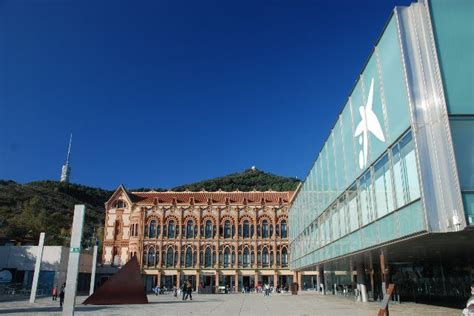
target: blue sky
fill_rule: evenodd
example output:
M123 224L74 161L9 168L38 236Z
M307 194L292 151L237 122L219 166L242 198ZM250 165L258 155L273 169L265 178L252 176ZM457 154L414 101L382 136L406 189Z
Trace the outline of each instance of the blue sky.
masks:
M395 5L407 5L409 1L312 1L306 0L242 1L130 1L9 0L0 2L0 177L21 182L58 178L65 158L69 133L73 131L72 168L71 182L111 189L122 183L129 187L169 187L241 171L253 165L262 170L281 175L304 178L327 136L351 89Z

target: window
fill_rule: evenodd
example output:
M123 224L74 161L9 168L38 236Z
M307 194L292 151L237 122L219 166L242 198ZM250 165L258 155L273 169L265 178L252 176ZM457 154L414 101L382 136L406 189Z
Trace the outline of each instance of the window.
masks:
M173 220L170 220L168 223L168 238L172 238L171 239L175 238L175 224Z
M149 229L149 238L155 238L156 236L156 222L157 221L153 220L150 222Z
M155 254L155 250L154 248L150 248L148 251L148 256L147 265L150 266L155 266L155 261L156 257Z
M249 267L251 263L250 258L250 252L248 248L246 248L248 247L244 248L243 255L243 267Z
M229 222L228 220L224 222L224 238L231 238L231 225L230 220Z
M372 218L371 215L372 204L371 193L371 174L369 169L361 178L359 182L360 184L359 194L360 196L360 202L361 214L362 226L363 226L371 222Z
M224 251L224 257L223 264L224 262L224 267L229 267L230 265L230 251L228 247L226 247Z
M205 224L205 238L212 238L213 236L213 226L211 220L207 220Z
M187 222L186 229L186 238L193 238L194 236L194 229L193 222L194 221L190 220Z
M269 225L267 220L264 220L262 223L262 238L269 238Z
M280 226L281 224L281 238L285 238L289 237L287 235L287 222L286 220L282 220Z
M281 254L281 263L282 267L287 267L288 265L288 253L287 248L283 248Z
M159 237L161 233L161 227L160 223L157 223L156 230L156 237Z
M381 217L394 210L394 203L392 191L392 180L389 161L388 154L386 154L375 164L374 169L374 195L376 208L376 216L377 218Z
M210 247L207 247L205 251L205 261L204 263L205 267L211 267L212 265L211 258L212 254L211 249Z
M193 265L193 255L191 247L188 247L186 250L186 254L185 267L192 267Z
M268 267L270 264L269 253L267 248L265 247L262 252L262 266L264 267Z
M126 203L124 201L120 200L118 200L116 204L116 208L124 208L126 207Z
M166 267L173 267L174 265L174 252L172 247L170 247L167 249L166 258Z
M243 227L243 238L250 238L250 225L248 220L244 220L242 225Z
M147 252L145 249L143 252L143 264L144 266L148 266L147 256Z

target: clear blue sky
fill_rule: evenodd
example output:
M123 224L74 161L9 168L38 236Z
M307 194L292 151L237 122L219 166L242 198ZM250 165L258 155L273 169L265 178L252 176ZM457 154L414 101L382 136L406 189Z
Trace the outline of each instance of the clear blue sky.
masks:
M253 165L262 170L285 176L305 177L395 5L406 5L410 1L319 1L315 0L235 1L138 1L0 0L0 179L11 179L22 183L45 179L59 179L61 166L65 159L69 133L73 131L72 182L111 189L122 183L129 187L169 187L241 171Z

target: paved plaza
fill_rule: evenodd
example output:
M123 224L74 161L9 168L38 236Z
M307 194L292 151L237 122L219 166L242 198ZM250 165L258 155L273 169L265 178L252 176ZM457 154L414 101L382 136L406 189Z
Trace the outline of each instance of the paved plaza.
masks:
M181 301L168 294L158 296L148 295L150 304L144 305L85 306L79 305L76 309L76 315L181 315L214 315L218 316L245 315L326 315L377 315L378 303L356 303L350 298L330 296L320 296L314 293L305 293L301 295L293 296L288 294L274 295L266 297L260 294L243 294L213 295L209 294L203 295L196 294L193 301ZM41 298L34 304L29 304L27 300L23 301L5 302L0 302L0 314L10 315L62 315L57 303L53 303L49 298ZM411 303L399 304L390 306L390 316L403 315L461 315L460 310ZM81 303L86 297L78 297L77 302Z

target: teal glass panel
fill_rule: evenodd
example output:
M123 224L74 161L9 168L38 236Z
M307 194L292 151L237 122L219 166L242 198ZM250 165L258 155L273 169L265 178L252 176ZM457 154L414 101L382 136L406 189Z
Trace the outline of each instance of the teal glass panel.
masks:
M318 194L317 192L318 197L317 208L317 212L316 216L320 215L323 209L323 193L322 189L323 185L323 181L322 174L321 165L320 161L316 161L315 164L316 173L317 183L317 188Z
M443 80L448 107L449 114L474 114L474 40L474 1L470 0L429 0L430 6L433 28Z
M324 147L321 155L322 157L322 167L326 176L324 179L325 200L324 209L328 207L331 201L331 191L333 178L333 174L330 170L330 165L328 162L328 147L327 142Z
M465 210L467 222L468 225L474 225L474 192L463 192L462 195Z
M366 225L371 222L372 218L371 211L372 213L372 201L371 186L371 182L370 169L360 179L359 184L360 182L359 189L359 195L361 222L362 226Z
M361 229L362 243L362 248L365 248L370 247L375 245L380 242L379 241L377 229L377 224L373 223Z
M364 70L362 75L364 91L364 100L365 118L367 129L369 144L369 155L367 165L369 165L381 155L385 151L387 143L385 137L386 133L384 119L384 112L382 104L376 54L372 54Z
M397 211L399 223L399 237L407 236L408 235L426 230L425 226L424 219L421 202L417 200L417 202L411 204Z
M392 191L392 180L389 161L387 153L374 165L374 187L375 209L375 214L377 218L379 218L394 210L394 201Z
M345 169L345 187L348 187L354 181L356 173L356 169L358 166L355 153L354 152L354 131L352 122L351 113L350 103L348 102L344 108L340 118L343 130L342 134L344 146L344 159L346 168Z
M470 117L450 118L451 131L457 167L461 188L461 190L474 190L474 116Z
M398 32L396 23L396 19L392 17L385 30L377 46L377 54L379 59L381 74L381 82L383 86L383 94L385 101L385 105L387 118L386 139L386 143L390 144L398 138L403 132L409 128L410 124L410 118L408 100L408 94L407 94L399 43L398 38Z
M341 118L336 123L333 131L334 149L334 153L337 173L336 174L336 185L337 183L336 192L336 196L338 196L344 191L346 187L345 182L345 169L343 152L342 137Z
M350 224L350 232L354 231L360 227L359 220L359 216L357 198L357 188L355 185L348 190L347 202L350 219L349 218Z
M360 231L356 231L350 235L351 249L351 252L354 251L361 249L361 238Z
M381 243L389 241L395 239L397 236L397 215L396 217L394 213L390 215L383 218L378 222L379 224L379 235L380 241Z
M334 153L333 137L333 133L332 132L328 139L326 144L327 150L328 175L329 189L329 203L332 203L336 197L336 167Z
M406 187L405 189L408 203L417 199L420 198L420 190L418 178L416 157L415 152L414 143L412 137L412 133L410 132L401 139L400 143L400 147L401 157L403 158L404 162L406 182Z
M357 127L362 121L362 116L364 112L365 103L363 98L362 83L359 79L352 92L351 99L351 106L353 118L354 133L352 136L355 146L356 174L355 174L357 178L367 167L367 162L369 155L369 147L368 134L361 133L360 135L356 137L354 136L357 131Z

